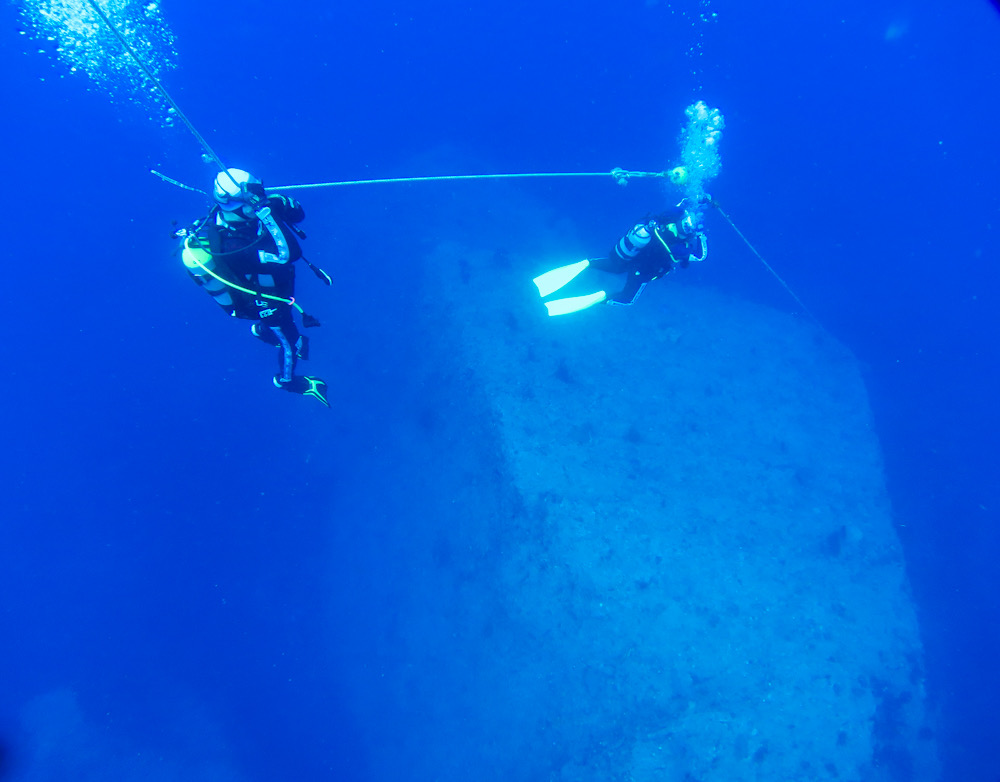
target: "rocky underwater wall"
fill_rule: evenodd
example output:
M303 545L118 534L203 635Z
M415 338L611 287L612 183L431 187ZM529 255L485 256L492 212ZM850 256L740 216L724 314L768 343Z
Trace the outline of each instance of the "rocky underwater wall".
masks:
M568 261L557 231L512 203L495 224L521 224L532 246L452 223L448 241L428 240L413 263L424 270L421 330L426 362L408 432L399 434L413 503L381 518L406 565L370 585L393 609L370 629L376 647L366 651L355 698L372 726L377 779L408 769L418 778L588 781L930 780L936 777L935 751L922 680L922 649L862 378L848 351L803 321L670 278L655 284L630 308L601 307L561 318L547 318L529 279L549 266Z

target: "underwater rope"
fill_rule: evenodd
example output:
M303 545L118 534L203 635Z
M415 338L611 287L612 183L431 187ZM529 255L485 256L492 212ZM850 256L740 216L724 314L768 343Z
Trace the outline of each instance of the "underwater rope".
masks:
M609 172L560 172L487 174L413 177L343 181L275 186L267 189L283 191L287 190L314 189L328 187L379 184L494 179L585 177L602 177L611 176L617 184L624 186L631 177L641 178L646 177L663 178L668 176L668 172L631 171L616 167Z
M151 168L150 173L171 184L183 189L203 195L208 196L209 194L205 191L183 183L177 180L167 176Z
M798 304L802 309L817 325L823 327L819 320L777 273L765 260L738 228L730 217L714 200L712 204L726 220L751 251L764 266L778 281Z

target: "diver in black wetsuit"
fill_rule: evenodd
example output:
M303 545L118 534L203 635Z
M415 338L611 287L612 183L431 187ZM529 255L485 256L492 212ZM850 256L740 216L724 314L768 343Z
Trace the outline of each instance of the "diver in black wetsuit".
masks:
M593 292L546 301L545 305L551 316L576 312L600 303L627 305L635 303L647 284L669 273L677 266L685 268L692 262L702 262L707 256L707 243L698 206L712 202L709 195L685 201L653 218L637 224L618 242L606 258L590 259L554 269L534 279L542 299L561 290L579 277L580 281L574 288ZM582 275L589 269L621 276L620 289L611 294L605 289L593 290L600 282L595 274Z
M305 237L295 226L306 216L301 204L293 199L278 195L267 195L259 179L243 170L231 168L216 177L213 192L216 205L201 223L179 235L185 236L183 258L193 280L207 291L228 315L253 322L251 329L253 336L277 348L279 372L272 378L276 388L315 398L328 407L325 382L318 377L295 375L297 360L308 358L308 338L300 334L293 317L295 274L293 263L302 257L298 237ZM320 324L303 312L303 322L306 327Z

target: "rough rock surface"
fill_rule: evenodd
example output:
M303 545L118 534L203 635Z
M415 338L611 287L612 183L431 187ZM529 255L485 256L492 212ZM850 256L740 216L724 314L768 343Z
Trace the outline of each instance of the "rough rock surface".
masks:
M481 390L516 505L494 558L499 610L509 624L510 686L538 752L546 751L549 778L563 780L906 780L934 778L934 755L922 685L920 638L883 477L880 453L858 367L846 350L809 323L670 278L652 285L634 308L601 307L561 318L547 318L530 282L531 275L575 257L532 258L519 251L445 240L420 262L428 271L427 326Z

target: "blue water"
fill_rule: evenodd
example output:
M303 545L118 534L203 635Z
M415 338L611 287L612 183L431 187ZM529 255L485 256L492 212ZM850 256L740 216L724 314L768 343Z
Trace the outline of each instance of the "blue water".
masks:
M169 233L203 213L204 200L148 175L151 167L203 187L213 174L190 135L88 84L17 33L9 4L1 59L7 116L2 125L6 232L3 543L0 547L0 769L16 779L370 779L380 731L399 736L423 717L384 706L380 669L397 665L383 613L439 634L418 598L397 588L420 579L408 543L424 503L445 507L434 485L455 458L487 472L496 467L470 410L439 410L447 396L419 376L427 343L406 328L415 318L409 294L423 237L408 233L447 191L344 190L305 197L311 256L337 278L335 294L308 287L325 327L315 332L312 370L330 381L333 412L269 388L270 361L238 324L227 322L182 273ZM199 10L164 1L163 15L177 37L176 67L164 83L226 162L260 170L270 184L485 171L601 171L617 166L658 170L672 165L685 105L702 98L726 114L722 173L709 189L817 318L862 364L925 646L928 694L938 714L944 780L998 780L1000 613L1000 486L997 481L1000 167L995 131L1000 117L1000 14L989 2L708 3L446 3L408 6L378 1L343 9L310 2L211 4ZM625 197L610 185L526 185L602 251L661 194L636 183ZM798 308L719 217L708 215L713 250L699 282L781 310ZM490 219L489 189L475 186L462 229ZM452 436L455 450L436 454L422 442L421 426ZM470 699L452 682L436 699L460 713ZM458 733L444 736L427 753L469 753ZM54 747L40 760L39 738L51 724ZM363 713L344 691L373 693ZM455 656L483 652L458 638ZM459 556L441 544L439 562Z

